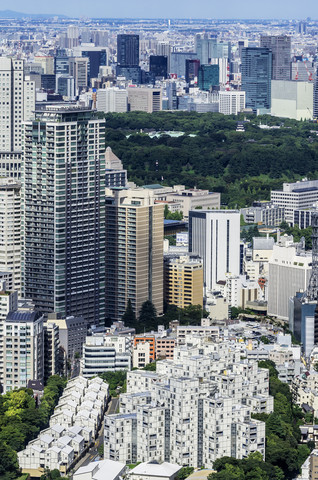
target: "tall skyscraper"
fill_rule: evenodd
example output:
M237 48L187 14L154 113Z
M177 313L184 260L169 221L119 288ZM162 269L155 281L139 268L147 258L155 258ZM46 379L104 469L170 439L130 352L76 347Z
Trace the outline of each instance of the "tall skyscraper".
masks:
M146 189L123 190L107 190L106 207L106 262L107 262L105 291L106 295L106 318L115 319L120 319L125 311L129 299L134 310L137 316L144 301L151 300L159 315L163 310L163 205L154 203L153 192Z
M271 83L272 61L272 52L267 48L248 47L242 49L242 90L246 92L246 107L252 109L255 113L259 111L268 111L271 107Z
M20 194L21 186L20 182L10 178L5 178L0 180L0 270L3 272L12 272L12 288L20 292L21 282L21 198Z
M0 79L1 83L0 96L1 113L0 118L0 176L20 177L22 142L22 122L31 118L35 107L35 87L34 82L30 81L24 74L24 61L12 58L0 57Z
M22 292L26 298L32 298L37 308L44 312L56 312L66 316L82 316L91 323L104 321L104 287L105 265L104 253L105 241L104 233L105 223L105 120L97 119L90 110L67 107L49 107L36 113L36 120L24 124L24 143L22 189L22 233L23 237L22 252Z
M272 80L290 80L291 49L291 36L270 36L261 36L260 41L260 46L264 48L268 48L272 53Z
M117 65L124 66L139 66L139 35L131 34L121 34L117 36Z
M189 212L189 251L200 255L203 260L204 270L204 286L206 292L218 289L218 281L226 281L226 273L230 273L234 275L239 275L240 271L240 215L238 211L234 210L215 210L207 211L194 210Z

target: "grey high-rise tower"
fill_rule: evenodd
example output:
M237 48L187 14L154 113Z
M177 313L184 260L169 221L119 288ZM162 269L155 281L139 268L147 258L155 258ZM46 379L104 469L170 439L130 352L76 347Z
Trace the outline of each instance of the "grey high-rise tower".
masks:
M272 80L290 80L291 49L291 37L287 36L261 36L260 42L260 46L264 48L268 48L272 53Z
M89 109L48 107L44 110L36 112L36 120L24 124L24 152L22 162L22 238L22 292L26 298L32 298L37 308L45 312L54 311L63 315L82 316L91 323L104 320L105 260L104 256L105 242L105 120L97 119Z

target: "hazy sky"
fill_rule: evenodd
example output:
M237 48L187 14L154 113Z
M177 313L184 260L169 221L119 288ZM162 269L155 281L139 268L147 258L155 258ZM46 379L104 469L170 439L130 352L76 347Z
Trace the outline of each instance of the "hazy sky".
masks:
M279 18L290 19L297 18L302 19L308 17L318 19L318 0L228 0L224 1L216 0L98 0L56 0L52 2L35 0L14 0L0 7L0 9L9 8L16 11L28 13L45 13L64 14L69 16L108 17L179 18Z

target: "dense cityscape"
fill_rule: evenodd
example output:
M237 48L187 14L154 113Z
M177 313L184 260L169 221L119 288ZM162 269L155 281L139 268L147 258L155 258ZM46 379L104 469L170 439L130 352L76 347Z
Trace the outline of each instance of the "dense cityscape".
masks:
M64 15L29 14L0 10L0 480L284 480L318 480L318 21L311 18L259 20L200 18L71 18Z

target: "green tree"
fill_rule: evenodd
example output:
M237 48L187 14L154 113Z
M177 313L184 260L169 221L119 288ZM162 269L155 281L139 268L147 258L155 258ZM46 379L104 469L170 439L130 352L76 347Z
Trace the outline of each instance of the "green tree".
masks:
M1 476L7 474L17 474L18 468L18 464L17 455L15 451L1 440L0 441L0 474Z
M270 344L270 340L267 338L269 337L267 337L263 335L263 336L260 337L260 341L265 344Z
M176 480L184 480L193 473L194 469L193 467L182 467L180 471L178 473L176 477Z
M135 313L132 307L132 304L131 299L128 299L127 306L124 315L122 316L122 320L127 327L136 328L136 318Z
M181 211L171 212L169 209L168 205L166 203L164 210L164 218L170 220L175 220L179 221L183 219L183 214Z
M138 334L144 330L148 331L156 329L158 324L157 314L156 309L152 302L149 299L142 304L139 315L137 325Z

